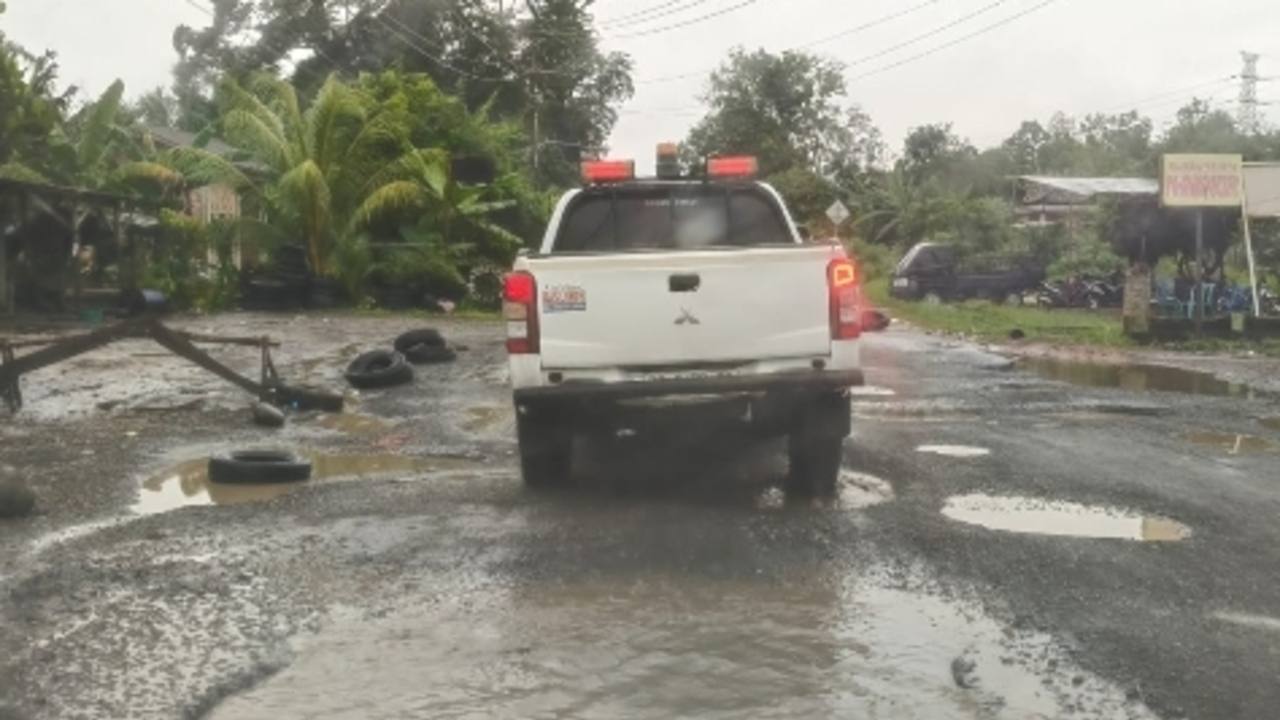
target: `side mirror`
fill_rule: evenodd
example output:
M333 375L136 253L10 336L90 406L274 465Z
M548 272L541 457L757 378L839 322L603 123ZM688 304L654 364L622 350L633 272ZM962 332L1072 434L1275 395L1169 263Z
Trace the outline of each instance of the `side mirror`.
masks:
M803 242L807 243L812 241L812 236L811 232L807 226L803 225L797 227L799 235Z

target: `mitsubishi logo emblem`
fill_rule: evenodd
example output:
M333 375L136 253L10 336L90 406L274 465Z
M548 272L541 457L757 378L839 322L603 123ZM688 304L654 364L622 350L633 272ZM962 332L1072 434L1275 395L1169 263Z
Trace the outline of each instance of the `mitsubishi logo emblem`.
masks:
M677 325L700 325L700 320L693 315L688 309L681 307L681 315L673 322Z

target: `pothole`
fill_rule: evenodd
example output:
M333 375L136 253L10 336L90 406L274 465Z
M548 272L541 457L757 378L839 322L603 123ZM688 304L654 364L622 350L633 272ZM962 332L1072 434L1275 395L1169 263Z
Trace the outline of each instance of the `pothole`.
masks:
M208 457L201 457L172 466L143 481L138 499L131 508L134 513L142 515L161 513L188 506L233 505L268 501L297 490L309 483L235 484L210 482L208 476ZM478 464L473 460L443 457L419 457L400 455L315 454L306 456L312 461L311 482L345 479L354 479L394 473L413 473L442 472L470 469Z
M839 508L846 509L860 509L894 500L894 492L890 483L878 477L864 473L852 471L842 471L838 480L836 501Z
M813 500L813 507L828 507L846 510L862 509L893 500L895 495L891 484L880 478L869 474L848 470L842 470L837 481L836 494L833 499ZM765 488L756 495L755 504L758 509L767 510L778 510L787 506L786 492L780 486L772 485Z
M481 431L498 424L512 411L508 408L491 406L470 407L466 411L467 418L461 423L461 428L467 432L473 433Z
M971 458L982 457L990 455L991 451L986 448L973 446L955 445L922 445L917 448L918 452L956 458Z
M1217 449L1233 455L1268 452L1273 446L1273 442L1251 435L1200 431L1184 434L1183 439L1194 445Z
M953 520L994 530L1017 533L1090 538L1116 539L1146 542L1173 542L1183 540L1192 535L1189 527L1170 519L1156 516L1145 516L1108 507L1089 506L1071 502L1041 500L1029 498L972 494L949 498L942 511L943 515Z

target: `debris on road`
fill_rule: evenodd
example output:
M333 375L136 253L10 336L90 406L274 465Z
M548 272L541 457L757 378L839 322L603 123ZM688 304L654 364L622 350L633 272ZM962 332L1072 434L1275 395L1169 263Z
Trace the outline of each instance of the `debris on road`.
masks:
M284 426L286 422L286 417L283 411L279 408L271 404L264 402L258 402L253 404L251 411L254 423L260 426L274 428L279 428Z

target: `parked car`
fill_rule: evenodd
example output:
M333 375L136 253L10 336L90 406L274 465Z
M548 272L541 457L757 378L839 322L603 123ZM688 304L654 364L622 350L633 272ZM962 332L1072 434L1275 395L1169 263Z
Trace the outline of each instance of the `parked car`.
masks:
M789 436L790 467L787 492L829 496L835 491L844 438L850 433L850 388L864 383L857 353L863 318L858 270L839 245L804 243L776 190L755 180L756 160L740 157L708 159L705 179L661 173L657 179L636 179L632 162L587 162L583 169L585 187L565 193L554 212L539 252L520 255L505 283L504 303L521 464L527 485L556 486L569 480L572 436L581 432L633 432L627 412L680 414L698 406L700 415L722 407L722 421L749 425L752 431Z
M1020 304L1025 293L1038 287L1045 278L1045 270L1026 258L988 256L981 262L962 263L956 248L944 244L925 242L913 246L904 256L896 267L892 280L891 295L896 298L934 302L979 298Z

